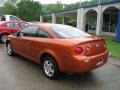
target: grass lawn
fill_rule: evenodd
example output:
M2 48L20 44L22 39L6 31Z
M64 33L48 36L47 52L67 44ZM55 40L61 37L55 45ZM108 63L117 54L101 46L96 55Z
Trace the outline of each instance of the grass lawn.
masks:
M104 38L106 39L107 46L109 50L109 52L110 52L112 56L116 57L120 57L120 42L116 42L113 37L108 37Z

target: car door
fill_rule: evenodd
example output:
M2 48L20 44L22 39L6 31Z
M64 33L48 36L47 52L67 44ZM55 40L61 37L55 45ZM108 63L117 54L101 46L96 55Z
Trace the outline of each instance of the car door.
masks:
M46 43L46 41L51 41L52 36L46 31L40 28L39 27L35 36L35 39L32 44L32 57L35 62L39 63L40 61L40 54L43 49L47 48L49 48L45 46L49 43Z
M20 28L20 24L17 22L9 22L6 24L8 28L10 34L13 34L17 32Z
M39 28L35 26L28 26L26 27L21 30L20 30L18 34L19 34L14 42L15 47L14 45L14 47L16 51L16 52L25 57L31 59L32 44L33 41L37 30Z

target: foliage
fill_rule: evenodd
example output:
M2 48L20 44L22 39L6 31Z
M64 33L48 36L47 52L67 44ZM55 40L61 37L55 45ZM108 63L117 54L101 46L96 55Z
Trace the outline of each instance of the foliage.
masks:
M75 3L70 4L66 4L65 6L65 9L73 9L81 7L80 6L80 2L76 2L78 3L73 4Z
M22 20L29 21L39 20L39 16L41 12L42 7L40 3L38 2L36 2L32 0L21 0L19 1L21 2L17 2L20 0L8 0L7 1L4 5L2 8L1 6L0 13L5 14L10 14L15 15L21 18Z
M36 2L32 0L20 0L22 1L18 3L17 6L17 10L18 16L22 19L26 21L32 21L38 19L41 12L41 8L42 8L40 3Z
M16 8L17 7L15 7L18 1L19 0L7 0L7 1L2 8L1 6L0 9L0 14L11 14L16 15L16 11L17 13Z
M63 8L63 3L62 5L60 1L57 1L57 4L51 4L43 5L42 8L42 13L47 13L56 11L64 9Z
M29 21L37 20L39 19L39 15L44 13L48 13L60 10L65 10L79 8L81 6L85 6L97 4L99 3L99 0L92 0L88 1L80 2L69 4L63 4L59 1L58 0L56 4L46 4L42 5L38 2L31 0L7 0L7 1L2 8L1 6L0 9L0 14L10 14L15 15L19 17L24 20ZM69 19L68 23L72 23L74 26L76 23L76 22L74 18L72 19L73 18ZM100 0L102 4L103 3L113 1L119 1L117 0ZM48 21L50 22L51 21L50 18L51 20L50 16ZM61 22L60 18L59 21L60 22Z
M65 24L70 25L76 27L77 23L76 18L72 16L73 17L66 17L65 20Z
M15 7L17 3L19 0L6 0L8 1L4 4L8 6L9 6L9 5L13 7Z
M8 4L6 3L3 10L4 13L7 14L17 15L16 7L12 6L14 5Z

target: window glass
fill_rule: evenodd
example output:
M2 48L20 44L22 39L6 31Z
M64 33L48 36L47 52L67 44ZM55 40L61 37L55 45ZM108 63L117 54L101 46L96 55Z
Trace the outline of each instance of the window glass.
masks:
M6 17L5 16L1 16L0 19L2 21L6 21Z
M89 37L92 36L87 33L74 27L65 25L51 25L51 28L54 33L60 38L78 38L85 37Z
M12 28L19 28L20 27L18 22L9 22L8 24L7 22L7 27Z
M47 32L42 30L43 29L39 29L37 32L37 37L46 38L50 38L51 37Z
M11 16L10 15L10 20L16 20L20 21L17 17Z
M28 23L21 23L21 27L25 27L28 26Z
M32 26L28 26L24 28L20 31L20 35L25 36L35 36L36 32L38 28L39 27Z

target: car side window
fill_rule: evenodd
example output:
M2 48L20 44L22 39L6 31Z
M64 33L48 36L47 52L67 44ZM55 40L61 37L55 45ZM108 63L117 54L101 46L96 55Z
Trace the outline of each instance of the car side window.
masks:
M50 34L49 34L45 31L39 28L37 31L36 36L42 38L51 38Z
M28 23L21 23L21 27L25 27L29 25Z
M20 27L18 22L10 22L6 24L8 28L19 28Z
M28 26L24 28L20 31L20 36L25 36L28 37L26 36L34 37L35 36L38 29L38 27L34 26Z
M6 21L6 17L4 16L2 16L1 19L1 21Z
M10 15L10 20L16 20L20 21L17 17L11 16Z

